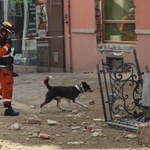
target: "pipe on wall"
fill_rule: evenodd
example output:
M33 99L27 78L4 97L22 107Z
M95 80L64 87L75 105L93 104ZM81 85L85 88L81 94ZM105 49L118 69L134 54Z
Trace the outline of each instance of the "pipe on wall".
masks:
M65 52L65 38L63 38L63 55L64 53L63 58L63 64L64 72L66 72L66 66L65 59L66 61ZM63 20L64 16L64 0L62 0L62 15L63 13L62 18L63 16L62 20ZM64 24L63 23L63 37L65 33L64 29L65 29Z
M69 28L69 42L70 56L70 72L73 72L72 59L72 44L71 31L71 5L70 7L71 3L70 5L70 0L68 0L68 12L69 22L68 21Z

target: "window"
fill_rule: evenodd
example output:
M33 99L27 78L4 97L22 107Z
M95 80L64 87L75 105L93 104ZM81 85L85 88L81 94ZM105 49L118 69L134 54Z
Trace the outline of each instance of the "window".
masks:
M134 43L136 42L135 23L135 13L134 9L135 7L133 1L134 0L103 0L103 39L104 43L110 42L109 43L113 42L118 43Z

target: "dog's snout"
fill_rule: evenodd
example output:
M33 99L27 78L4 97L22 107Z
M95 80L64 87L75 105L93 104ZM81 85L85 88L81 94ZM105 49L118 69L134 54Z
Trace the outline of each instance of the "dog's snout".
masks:
M93 92L95 90L87 89L87 92Z
M93 92L95 90L91 90L88 92Z

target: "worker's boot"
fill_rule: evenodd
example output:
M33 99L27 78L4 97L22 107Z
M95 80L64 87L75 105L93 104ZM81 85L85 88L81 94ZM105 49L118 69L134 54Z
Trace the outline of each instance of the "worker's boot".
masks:
M19 114L19 112L15 112L12 108L11 104L4 104L5 109L4 116L18 116Z

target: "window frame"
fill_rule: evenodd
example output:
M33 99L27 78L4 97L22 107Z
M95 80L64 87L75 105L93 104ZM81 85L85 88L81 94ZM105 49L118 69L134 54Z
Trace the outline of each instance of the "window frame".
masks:
M107 44L108 43L124 44L136 44L137 43L137 39L136 41L119 41L105 40L105 25L108 24L113 24L117 23L115 24L120 23L120 24L123 23L129 24L134 23L136 28L135 20L105 20L105 0L101 0L101 8L102 12L101 10L102 16L102 42Z

